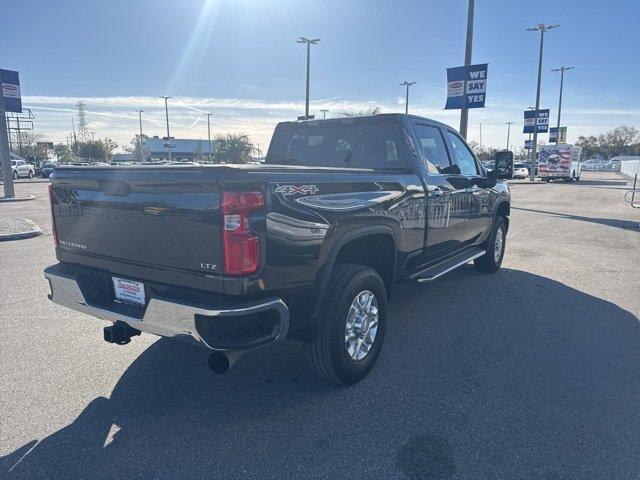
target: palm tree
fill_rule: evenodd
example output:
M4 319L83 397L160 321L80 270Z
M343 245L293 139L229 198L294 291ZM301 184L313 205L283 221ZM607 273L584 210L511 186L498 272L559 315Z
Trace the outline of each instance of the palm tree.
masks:
M246 163L252 160L251 156L256 150L255 146L250 140L248 135L241 133L228 133L215 136L215 150L214 157L216 162L221 163Z
M381 113L381 106L369 106L369 107L357 109L347 108L341 109L337 112L339 116L344 117L350 117L365 116L376 115Z

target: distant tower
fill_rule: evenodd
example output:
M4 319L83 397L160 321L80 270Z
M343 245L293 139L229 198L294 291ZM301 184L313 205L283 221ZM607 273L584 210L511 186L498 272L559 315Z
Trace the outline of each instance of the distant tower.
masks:
M90 134L88 130L86 117L85 104L83 101L78 101L76 105L77 109L78 125L78 141L83 142L87 142L90 138Z

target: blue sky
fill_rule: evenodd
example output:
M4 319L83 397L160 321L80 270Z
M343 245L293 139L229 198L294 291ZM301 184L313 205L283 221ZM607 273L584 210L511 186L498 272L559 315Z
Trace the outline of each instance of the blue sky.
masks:
M3 26L0 30L1 67L20 71L24 104L33 108L36 128L52 141L63 141L70 128L76 100L85 99L90 130L126 144L138 130L136 108L144 109L144 133L163 135L164 107L157 95L170 95L171 134L181 137L206 138L205 110L211 112L213 132L244 131L264 148L276 123L304 113L305 50L294 41L301 35L323 39L312 51L311 113L327 108L334 114L337 108L380 105L385 113L404 110L403 80L417 81L411 92L410 111L458 126L459 111L443 111L446 93L446 68L463 64L467 0L236 0L22 1L3 7ZM561 24L546 36L541 107L551 108L552 119L557 113L559 75L549 69L565 64L577 67L566 74L562 122L569 127L569 140L624 124L640 127L640 59L637 34L640 5L636 0L536 0L477 0L473 62L489 64L487 107L470 112L469 140L478 140L480 122L483 126L483 143L499 146L506 142L506 121L515 121L512 139L521 143L522 110L534 102L539 34L525 31L540 22Z

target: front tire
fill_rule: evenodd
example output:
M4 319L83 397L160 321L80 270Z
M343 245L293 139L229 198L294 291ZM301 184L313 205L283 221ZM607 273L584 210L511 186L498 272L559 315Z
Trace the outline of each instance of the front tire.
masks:
M17 171L14 171L13 175L13 179L16 180L18 179L18 175Z
M351 385L363 379L373 367L381 350L385 334L387 305L387 298L385 285L378 273L369 267L349 264L340 264L334 270L328 291L323 314L314 339L308 346L308 357L310 365L317 375L329 381L344 385Z
M506 244L507 225L504 217L498 217L495 222L490 239L487 245L487 250L484 255L474 260L474 265L477 271L485 273L492 273L500 269L504 255Z
M34 176L32 171L30 169L28 173L28 178L30 179L34 178L32 177Z

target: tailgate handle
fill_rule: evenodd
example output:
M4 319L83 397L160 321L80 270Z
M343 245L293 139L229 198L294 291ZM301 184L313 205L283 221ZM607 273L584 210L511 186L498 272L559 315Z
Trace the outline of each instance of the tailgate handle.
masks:
M120 196L125 196L131 193L131 188L129 184L125 182L121 181L98 181L99 189L107 195Z

